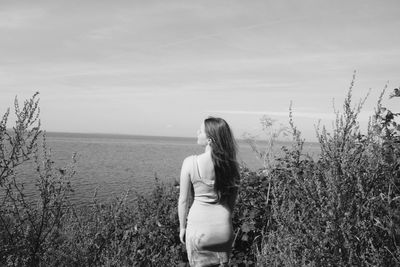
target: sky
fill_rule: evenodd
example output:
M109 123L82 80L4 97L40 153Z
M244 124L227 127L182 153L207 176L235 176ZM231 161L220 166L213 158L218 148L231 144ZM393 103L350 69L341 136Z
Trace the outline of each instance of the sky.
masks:
M360 115L360 123L365 126L385 85L389 86L383 104L392 110L400 112L400 101L395 98L389 100L387 96L393 88L400 86L400 0L377 1L367 0L325 1L321 0L285 1L188 1L153 1L104 1L98 0L76 1L0 1L0 114L4 114L8 106L12 107L16 95L21 102L39 90L42 128L49 131L195 137L202 120L209 116L217 116L226 119L239 139L246 132L262 138L260 119L264 114L276 120L276 126L287 125L290 102L292 106L294 122L308 142L315 140L315 126L318 122L329 127L334 117L333 104L340 110L355 70L356 78L353 94L354 104L371 92Z

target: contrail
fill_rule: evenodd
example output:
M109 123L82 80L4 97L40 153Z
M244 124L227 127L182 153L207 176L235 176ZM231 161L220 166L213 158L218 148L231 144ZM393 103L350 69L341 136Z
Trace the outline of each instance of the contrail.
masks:
M247 30L265 27L266 26L270 26L284 23L285 22L291 22L300 20L304 18L305 17L299 17L297 18L285 19L281 19L273 21L265 22L251 25L235 27L235 28L228 29L224 32L222 32L197 36L190 38L177 41L173 42L166 43L159 46L158 48L163 48L170 47L182 44L189 43L200 40L205 39L209 39L222 36L227 32L232 31L238 31Z

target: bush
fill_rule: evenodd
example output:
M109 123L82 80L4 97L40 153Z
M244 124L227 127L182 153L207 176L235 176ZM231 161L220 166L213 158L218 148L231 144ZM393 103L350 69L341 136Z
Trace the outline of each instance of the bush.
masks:
M14 104L17 121L12 130L7 130L7 122L9 114L9 108L0 123L0 197L1 201L0 212L0 264L14 266L37 266L52 250L61 230L63 220L68 211L68 194L71 190L69 180L74 173L73 168L57 169L51 159L45 143L45 136L40 129L39 113L37 93L29 100L24 102L24 107L20 110L17 97ZM21 181L22 166L33 166L34 171L31 178L35 184L38 194L32 198L26 197L24 185ZM43 139L42 147L38 142L41 135Z
M51 260L52 264L59 266L163 266L175 266L185 258L178 237L178 221L176 208L177 198L177 192L172 192L174 188L158 183L150 196L146 197L138 195L134 207L126 204L126 195L110 203L97 203L95 196L91 207L75 208L65 223L62 246L59 250L59 254Z
M257 260L260 266L344 266L352 265L361 266L396 266L400 264L400 141L393 119L381 121L382 114L381 97L378 102L378 108L365 136L360 133L357 121L357 117L363 102L355 107L351 108L351 93L354 79L345 102L343 113L337 113L336 123L332 134L328 133L325 128L318 132L321 154L317 162L302 154L302 141L296 136L298 146L292 149L287 149L285 156L278 160L279 164L271 172L272 187L271 222L264 231L261 249L258 251Z

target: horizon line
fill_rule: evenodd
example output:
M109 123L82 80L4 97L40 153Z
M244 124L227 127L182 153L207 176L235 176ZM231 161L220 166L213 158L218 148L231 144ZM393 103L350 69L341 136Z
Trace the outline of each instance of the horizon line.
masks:
M44 132L52 134L57 134L88 135L99 135L108 136L112 136L139 137L144 137L165 138L175 138L190 139L194 140L198 138L194 137L184 136L165 136L161 135L139 134L135 134L119 133L91 132L79 132L57 131L53 131L41 130ZM278 139L277 142L291 143L294 142L290 140L286 140ZM247 139L241 138L236 138L234 139L240 142L246 142ZM255 138L254 140L258 142L263 142L263 141L267 142L269 140ZM309 143L319 143L316 141L307 141L307 140L304 142Z

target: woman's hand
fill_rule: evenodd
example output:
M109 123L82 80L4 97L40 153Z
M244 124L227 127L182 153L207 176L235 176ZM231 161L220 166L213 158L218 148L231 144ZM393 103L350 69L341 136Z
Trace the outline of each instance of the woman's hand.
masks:
M180 230L180 235L179 233L180 240L182 244L185 244L185 239L186 229L182 228Z

